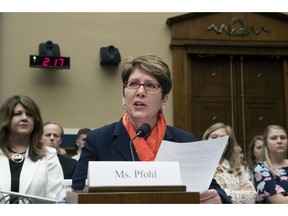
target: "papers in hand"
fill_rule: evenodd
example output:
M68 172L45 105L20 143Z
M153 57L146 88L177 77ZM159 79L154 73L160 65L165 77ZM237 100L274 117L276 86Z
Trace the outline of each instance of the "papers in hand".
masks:
M211 182L219 162L228 140L229 136L225 136L216 139L208 140L204 140L195 142L177 143L163 140L161 144L157 155L155 161L179 161L182 183L187 186L187 191L198 192L202 192L207 191Z

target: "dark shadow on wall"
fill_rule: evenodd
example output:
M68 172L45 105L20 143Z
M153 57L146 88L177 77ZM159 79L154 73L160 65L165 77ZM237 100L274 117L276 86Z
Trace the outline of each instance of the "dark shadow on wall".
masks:
M51 85L58 85L65 86L70 84L70 80L71 72L70 70L58 69L34 69L35 68L31 69L31 76L32 82L36 84Z

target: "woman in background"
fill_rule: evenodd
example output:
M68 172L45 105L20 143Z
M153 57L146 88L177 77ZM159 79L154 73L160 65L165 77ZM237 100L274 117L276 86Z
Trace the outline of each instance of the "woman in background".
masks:
M253 173L254 175L254 180L257 191L257 203L284 203L288 204L288 159L286 159L287 155L287 134L284 128L278 125L270 125L264 130L263 137L264 137L263 154L262 162L259 162L256 166Z
M215 139L224 136L229 135L228 143L225 148L216 171L214 177L218 183L221 187L225 191L227 195L231 197L233 203L238 203L236 204L245 203L255 203L256 193L255 189L246 172L244 168L241 164L240 157L236 153L235 148L238 144L233 130L230 126L222 123L216 123L211 126L207 129L203 135L202 139L204 140Z
M261 159L262 152L263 146L263 136L261 135L256 135L251 141L249 145L249 148L247 160L247 167L246 171L249 176L250 179L254 184L253 171L256 165Z
M1 175L0 180L0 190L18 192L24 194L33 195L52 199L56 199L58 193L61 189L61 185L63 180L63 176L62 169L56 154L56 150L46 146L40 142L43 130L43 123L39 108L35 102L29 97L20 95L15 95L10 97L4 102L0 108L0 171ZM27 200L22 201L18 201L16 197L10 198L2 194L2 200L0 197L1 203L16 203L27 202Z

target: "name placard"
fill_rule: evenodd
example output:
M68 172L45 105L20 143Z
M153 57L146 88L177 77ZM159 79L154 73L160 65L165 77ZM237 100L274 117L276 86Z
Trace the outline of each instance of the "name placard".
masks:
M95 161L90 161L88 167L88 174L87 178L88 182L88 187L123 186L157 186L178 185L182 185L179 164L179 162L127 162L123 161L119 162Z

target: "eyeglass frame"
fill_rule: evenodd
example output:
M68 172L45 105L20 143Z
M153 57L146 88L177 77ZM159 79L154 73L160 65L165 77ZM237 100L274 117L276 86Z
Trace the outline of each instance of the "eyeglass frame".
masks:
M143 83L136 81L128 81L128 80L124 82L124 87L128 88L126 89L134 90L138 90L142 85L146 91L151 92L156 92L160 89L162 89L161 85L160 84L151 82L147 83ZM146 85L148 84L152 84L157 86L158 87L157 90L153 91L149 90L147 90L145 85ZM127 84L132 82L137 83L140 85L135 89L134 89L127 87Z

